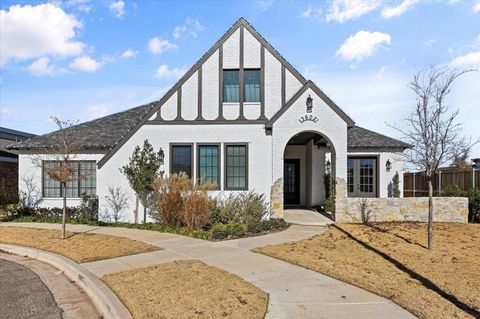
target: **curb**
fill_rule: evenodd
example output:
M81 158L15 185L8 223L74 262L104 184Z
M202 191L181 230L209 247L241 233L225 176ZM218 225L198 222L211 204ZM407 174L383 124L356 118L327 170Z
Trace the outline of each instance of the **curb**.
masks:
M132 316L126 307L110 289L94 275L84 268L68 258L60 255L33 248L7 244L0 244L0 250L15 254L32 258L49 264L63 271L67 277L78 284L88 295L101 314L106 319L132 319Z

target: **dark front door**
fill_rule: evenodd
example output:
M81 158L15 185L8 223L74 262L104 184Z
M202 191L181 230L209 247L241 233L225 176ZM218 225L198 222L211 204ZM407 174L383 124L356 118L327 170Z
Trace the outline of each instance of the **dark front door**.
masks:
M285 159L284 162L284 205L300 205L300 159Z

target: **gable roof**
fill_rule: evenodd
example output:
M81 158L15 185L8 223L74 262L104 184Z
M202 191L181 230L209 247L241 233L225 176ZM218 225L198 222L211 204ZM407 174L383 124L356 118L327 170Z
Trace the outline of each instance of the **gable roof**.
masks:
M404 142L384 135L358 126L353 126L348 129L347 134L347 145L349 150L362 149L401 149L403 150L412 146Z
M272 128L274 123L280 118L307 89L311 89L335 112L346 122L348 127L352 127L355 123L352 119L325 94L315 83L310 80L308 80L298 92L284 105L282 107L265 125L266 128Z
M114 145L152 108L154 103L150 103L142 106L137 107L121 112L113 114L87 122L76 125L72 127L76 135L79 139L79 146L83 149L109 150ZM59 131L55 131L44 135L31 138L21 141L9 146L8 149L25 150L35 150L53 148L57 147L59 140L55 137L59 135Z

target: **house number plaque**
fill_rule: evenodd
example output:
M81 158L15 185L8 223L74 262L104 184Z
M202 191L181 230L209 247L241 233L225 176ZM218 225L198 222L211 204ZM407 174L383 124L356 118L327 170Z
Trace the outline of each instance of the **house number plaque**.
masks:
M307 121L311 121L315 123L319 122L317 117L310 114L307 114L299 118L299 122L302 123L303 123Z

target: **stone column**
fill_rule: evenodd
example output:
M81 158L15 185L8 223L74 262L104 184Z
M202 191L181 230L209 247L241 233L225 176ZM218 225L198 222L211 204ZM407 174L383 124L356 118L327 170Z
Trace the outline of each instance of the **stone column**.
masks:
M334 215L333 217L335 221L340 222L346 219L348 215L348 198L347 185L344 179L337 177L336 179L335 192L335 196Z
M272 216L270 217L277 218L283 218L284 216L283 203L283 177L278 179L277 179L271 187L270 200Z

